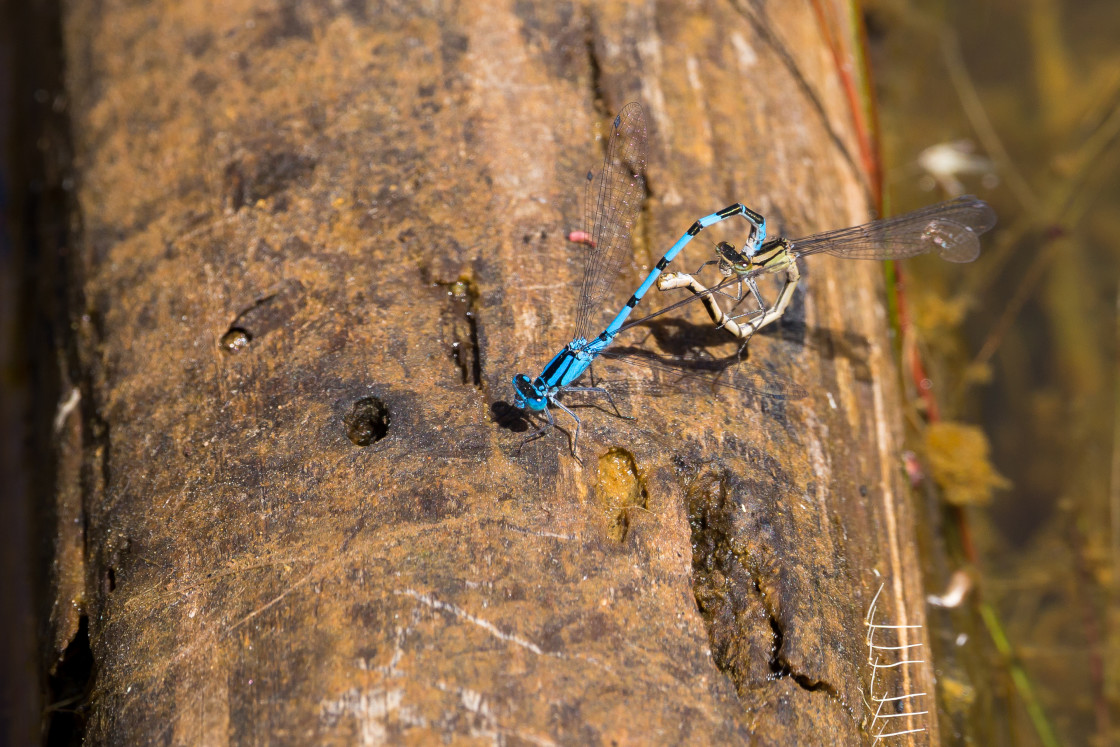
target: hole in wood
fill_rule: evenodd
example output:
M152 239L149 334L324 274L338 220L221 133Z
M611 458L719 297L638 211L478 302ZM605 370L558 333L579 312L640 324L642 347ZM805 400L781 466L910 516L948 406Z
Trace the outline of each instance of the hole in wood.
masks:
M228 353L238 353L249 345L252 337L247 330L236 327L231 327L222 337L220 341L221 348Z
M364 447L382 439L387 435L391 420L389 409L383 401L376 397L371 396L360 399L353 404L350 411L344 418L344 424L346 428L348 438L356 445Z

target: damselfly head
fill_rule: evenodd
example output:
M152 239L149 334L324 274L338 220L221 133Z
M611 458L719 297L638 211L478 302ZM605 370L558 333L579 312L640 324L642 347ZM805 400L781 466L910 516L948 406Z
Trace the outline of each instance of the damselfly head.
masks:
M543 410L547 405L547 398L543 390L543 386L538 389L526 374L516 374L512 381L514 389L514 405L520 409Z
M727 242L720 242L716 248L717 255L719 259L719 269L722 274L727 277L737 273L741 274L747 272L750 268L752 264L751 258L738 250L733 246Z

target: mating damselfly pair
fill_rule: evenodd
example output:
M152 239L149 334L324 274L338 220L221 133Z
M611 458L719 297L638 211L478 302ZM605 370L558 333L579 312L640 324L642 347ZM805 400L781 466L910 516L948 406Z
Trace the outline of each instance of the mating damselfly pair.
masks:
M524 410L543 413L548 421L525 440L536 439L555 424L549 405L559 407L577 423L570 447L575 454L581 419L558 399L563 393L594 393L604 395L618 414L611 392L602 387L575 385L597 357L614 357L608 348L620 332L700 298L717 325L744 339L782 316L788 305L799 278L797 259L819 252L855 259L898 259L933 251L951 262L969 262L979 255L979 236L995 224L994 211L980 199L964 197L891 218L792 240L782 238L766 241L766 218L739 202L695 221L662 257L619 312L599 334L591 338L593 318L607 296L629 251L632 230L646 194L644 173L646 157L647 133L641 105L631 102L616 116L600 174L588 173L585 198L585 242L591 247L576 308L575 336L533 377L519 373L513 377L515 405ZM740 250L723 241L716 248L717 258L701 265L717 264L725 280L708 289L691 275L661 274L691 240L705 228L736 215L747 221L747 235ZM779 398L794 398L804 394L798 386L768 380L743 365L723 374L719 384ZM660 290L687 288L692 295L641 319L627 323L630 313L656 282ZM785 272L786 281L775 303L766 305L755 281L759 275ZM758 306L745 315L727 316L718 303L718 295L744 300L744 286Z

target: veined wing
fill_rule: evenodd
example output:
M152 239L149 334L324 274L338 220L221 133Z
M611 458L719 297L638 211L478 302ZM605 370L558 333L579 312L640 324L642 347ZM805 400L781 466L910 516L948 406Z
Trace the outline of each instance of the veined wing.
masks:
M591 253L585 269L576 316L576 337L589 337L591 321L605 300L629 250L632 231L645 196L645 173L647 134L642 106L632 101L616 116L602 169L596 177L589 172L585 198L585 230L590 236Z
M847 258L866 259L900 259L933 251L947 261L961 263L976 260L980 250L979 236L993 227L996 222L995 213L987 203L972 196L963 196L954 200L941 203L890 218L874 221L863 225L830 231L791 241L794 253L801 256L822 252Z

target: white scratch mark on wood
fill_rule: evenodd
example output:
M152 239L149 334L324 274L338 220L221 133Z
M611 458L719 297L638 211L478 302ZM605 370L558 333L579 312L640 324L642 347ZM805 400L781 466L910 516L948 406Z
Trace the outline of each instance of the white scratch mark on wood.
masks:
M402 725L416 727L427 727L429 721L403 705L404 689L362 691L352 687L335 700L320 701L320 719L330 728L335 728L343 717L350 716L357 720L360 744L366 747L386 744L388 740L388 720L393 718Z
M489 621L473 615L453 604L441 601L430 595L421 593L411 589L406 589L402 591L394 591L394 594L408 596L433 609L448 612L483 629L498 639L517 645L539 655L548 655L538 646L530 641L510 633L506 633Z
M686 58L686 67L689 83L693 90L699 94L704 90L701 82L699 73L698 62L695 57L691 55Z
M470 736L488 738L497 746L508 744L510 737L542 747L553 747L556 743L544 737L522 731L507 729L501 725L490 702L483 693L467 688L454 687L438 681L435 685L440 691L458 696L462 708L476 716L479 721L470 725Z
M757 54L742 34L737 32L730 35L731 44L735 52L740 71L746 73L758 63L758 58Z
M275 605L285 598L289 594L309 581L314 573L314 568L313 570L268 602L254 610L235 623L226 628L223 632L223 635L227 634L244 624Z

